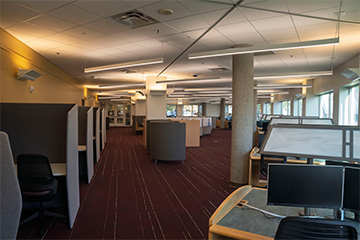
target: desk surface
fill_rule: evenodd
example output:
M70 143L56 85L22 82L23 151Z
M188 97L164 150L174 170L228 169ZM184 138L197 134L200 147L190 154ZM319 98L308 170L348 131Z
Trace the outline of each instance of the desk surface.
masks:
M66 176L66 163L50 163L53 173L54 176ZM17 173L17 164L15 164L16 171Z
M249 205L274 213L285 216L298 216L299 211L303 210L305 208L295 207L271 206L266 205L266 196L267 192L265 189L253 188L248 188L248 191L241 195L232 194L223 202L227 201L231 202L231 206L226 206L226 204L222 204L219 208L224 207L229 209L221 216L218 216L217 220L213 221L210 218L209 237L211 239L216 239L220 236L225 237L223 236L239 239L270 239L274 238L278 225L281 220L282 219L270 216L266 216L262 213L256 210L253 210L247 207L241 207L236 204L241 200L248 201ZM312 208L311 210L318 216L327 216L331 217L334 211L330 209L318 209ZM359 232L360 230L360 223L356 221L356 224ZM214 215L219 213L217 210L211 218L215 217Z

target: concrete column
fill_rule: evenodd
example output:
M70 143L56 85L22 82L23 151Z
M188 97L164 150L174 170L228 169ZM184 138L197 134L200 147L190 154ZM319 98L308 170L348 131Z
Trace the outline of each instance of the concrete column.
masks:
M221 98L220 107L220 127L221 129L225 129L225 98Z
M254 97L253 62L253 53L248 53L250 54L233 55L233 77L232 86L233 90L232 97L233 95L232 102L233 113L232 120L231 164L230 177L230 182L235 186L240 186L248 183L248 171L249 155L253 145L254 116L255 116L254 112L256 108Z
M202 103L202 116L207 116L207 107L206 109L207 105L206 103Z

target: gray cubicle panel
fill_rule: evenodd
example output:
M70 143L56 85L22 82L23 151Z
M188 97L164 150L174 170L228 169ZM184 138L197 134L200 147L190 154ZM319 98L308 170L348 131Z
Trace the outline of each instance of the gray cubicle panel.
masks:
M150 152L150 148L151 142L150 144L151 140L150 142L151 124L149 124L153 121L163 121L168 122L172 120L168 119L152 119L150 120L146 120L146 122L145 133L142 134L145 134L145 144L146 150L147 150L149 154Z
M102 151L105 147L106 137L106 122L105 113L105 109L101 109L100 117L101 121L100 119L101 125L100 124L101 132L101 149Z
M262 116L262 120L271 120L273 118L279 118L283 116L284 115L270 115L266 114Z
M1 130L7 132L11 143L14 158L16 159L19 154L29 153L30 154L41 154L47 156L51 163L66 163L66 179L68 203L69 225L72 229L80 204L79 187L78 152L78 106L73 104L42 104L20 103L0 103L1 115Z
M93 134L95 143L94 146L94 162L98 162L100 158L100 108L96 107L92 109L94 114L93 118L94 122L93 127Z
M185 123L181 123L176 121L150 121L150 157L156 161L159 160L179 160L184 161L186 153L186 127Z
M79 108L78 106L78 135L79 145L86 145L86 147L87 177L88 183L90 183L93 176L94 170L94 166L93 168L94 163L93 148L93 108L91 107L80 106Z
M360 127L336 126L314 125L271 125L260 148L260 153L264 154L282 156L288 156L309 158L332 159L348 161L356 161L360 162Z
M296 124L315 125L334 125L333 120L334 119L328 118L308 117L282 117L278 118L272 118L270 121L269 125L278 124Z

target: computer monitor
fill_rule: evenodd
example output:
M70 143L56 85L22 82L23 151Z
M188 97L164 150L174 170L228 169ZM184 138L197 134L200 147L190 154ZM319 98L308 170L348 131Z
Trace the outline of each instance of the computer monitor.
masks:
M267 205L274 205L291 206L302 207L325 208L332 208L337 209L343 207L344 167L340 166L303 165L277 164L269 164L268 173L268 188Z
M345 167L345 176L344 189L344 193L343 208L354 212L357 214L360 214L360 167Z

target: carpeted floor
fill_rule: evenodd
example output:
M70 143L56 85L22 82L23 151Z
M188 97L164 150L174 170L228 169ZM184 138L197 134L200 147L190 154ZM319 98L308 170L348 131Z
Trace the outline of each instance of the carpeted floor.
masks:
M231 131L227 130L213 129L211 135L201 137L201 148L186 148L186 159L184 165L179 161L174 162L160 161L156 164L151 160L144 148L141 135L133 135L130 128L112 128L107 131L107 140L105 149L101 153L100 161L96 164L94 177L90 185L81 184L81 204L77 219L71 231L62 221L57 219L48 219L48 228L44 239L207 239L208 233L208 221L211 215L226 197L234 190L229 184ZM36 220L19 228L18 239L37 238Z

